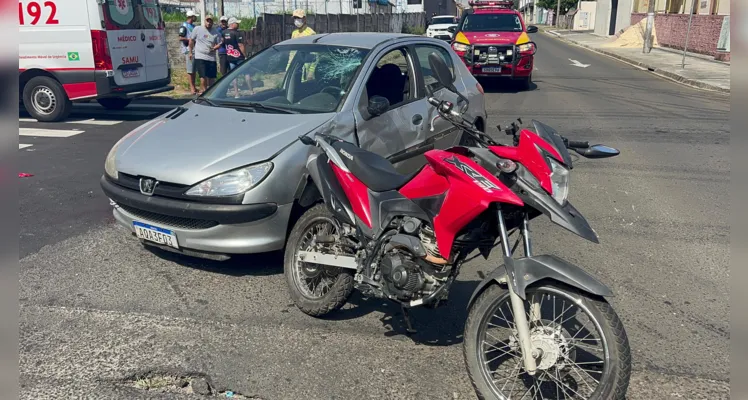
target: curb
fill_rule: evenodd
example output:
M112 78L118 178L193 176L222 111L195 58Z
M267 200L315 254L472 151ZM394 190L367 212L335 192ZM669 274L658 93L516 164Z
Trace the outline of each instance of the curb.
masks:
M612 52L593 47L567 39L558 34L546 31L546 33L566 42L582 47L594 52L605 55L623 62L640 67L661 76L669 79L695 88L730 94L730 89L724 88L700 81L684 77L672 72L662 70L654 66L631 59Z

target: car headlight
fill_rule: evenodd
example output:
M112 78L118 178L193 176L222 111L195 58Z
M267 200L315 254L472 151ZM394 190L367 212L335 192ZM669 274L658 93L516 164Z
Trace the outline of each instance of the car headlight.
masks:
M549 162L552 170L551 176L552 190L552 196L559 205L564 205L568 196L569 170L554 160L549 158Z
M519 51L522 52L528 52L532 51L534 47L533 47L534 45L530 43L526 43L528 44L523 44L519 46Z
M196 196L208 196L212 197L229 196L240 194L245 192L259 183L269 173L272 168L272 163L268 162L264 163L245 167L216 176L199 183L188 190L185 195Z
M452 46L455 51L465 52L469 50L469 45L467 45L462 43L454 42Z
M118 179L118 172L116 168L115 161L115 156L118 148L122 141L120 140L111 148L106 158L105 163L105 173L112 178L116 180Z

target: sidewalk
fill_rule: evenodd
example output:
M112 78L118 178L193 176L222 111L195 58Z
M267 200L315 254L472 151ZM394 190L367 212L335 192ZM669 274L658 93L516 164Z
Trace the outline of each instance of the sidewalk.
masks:
M691 86L727 93L730 93L730 64L710 59L701 55L689 53L686 58L686 64L685 69L681 69L682 53L672 49L653 48L650 54L643 54L641 48L606 47L605 45L615 40L615 37L601 37L588 32L579 32L550 29L546 27L543 31L548 34L589 49L593 51L607 55L625 62L645 68L655 73Z

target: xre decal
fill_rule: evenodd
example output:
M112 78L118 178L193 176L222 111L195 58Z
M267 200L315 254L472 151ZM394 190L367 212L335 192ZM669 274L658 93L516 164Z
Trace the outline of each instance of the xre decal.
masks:
M501 190L499 187L489 180L484 176L470 166L464 163L458 158L456 156L452 156L452 158L444 158L444 161L455 166L459 170L467 175L472 178L474 182L483 188L486 192L490 193L494 190Z

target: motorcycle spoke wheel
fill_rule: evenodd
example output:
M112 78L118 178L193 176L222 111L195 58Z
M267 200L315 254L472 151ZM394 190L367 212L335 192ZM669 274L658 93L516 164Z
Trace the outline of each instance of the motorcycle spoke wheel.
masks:
M586 306L568 293L551 287L528 288L526 295L525 307L530 329L530 338L537 366L536 375L530 376L525 370L514 321L514 317L508 293L495 301L480 323L478 334L477 356L490 389L498 399L584 399L597 398L602 390L601 385L610 373L608 344L599 322Z
M341 271L340 268L302 261L296 257L294 272L295 281L296 285L303 296L312 299L320 299L325 297L329 293ZM320 218L313 221L302 236L298 247L299 251L318 251L319 247L316 243L316 238L325 235L330 235L336 233L336 229L330 220Z

